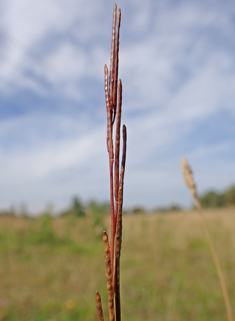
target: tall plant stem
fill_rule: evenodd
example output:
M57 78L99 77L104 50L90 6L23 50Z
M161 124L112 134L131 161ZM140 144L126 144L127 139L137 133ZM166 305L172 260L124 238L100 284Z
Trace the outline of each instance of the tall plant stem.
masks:
M118 174L119 158L120 124L121 117L122 89L121 82L119 82L119 87L118 91L119 96L118 101L118 112L117 109L117 98L118 76L119 34L120 25L121 17L121 11L119 8L117 16L117 6L118 5L114 4L113 15L112 36L111 47L110 70L110 74L108 73L108 69L105 64L105 94L107 114L107 147L109 155L110 188L110 200L111 222L110 254L112 276L114 269L114 250L116 227L116 220L118 208L118 197L117 192L119 184ZM116 113L118 113L116 129L115 146L115 155L114 157L113 138L113 127L116 117ZM114 195L116 202L116 208L114 205ZM114 174L114 160L115 162L115 177Z
M120 79L118 82L119 48L119 34L121 18L121 10L119 9L117 15L117 5L114 3L113 15L111 53L110 64L110 73L106 64L104 67L105 98L107 115L107 137L106 141L109 158L110 195L111 229L110 243L109 245L107 233L103 232L103 238L106 274L106 280L108 300L109 321L117 321L121 321L120 279L120 261L122 237L122 219L123 197L124 176L126 159L127 133L125 125L123 125L123 144L121 168L119 168L120 148L120 132L121 124L122 102L122 83ZM103 321L103 314L100 294L96 292L96 302L98 317L99 321ZM115 139L113 139L113 127L116 121ZM114 306L115 299L115 308Z
M116 223L114 206L113 177L113 165L114 161L113 144L113 138L112 136L113 132L112 127L113 129L112 118L112 109L109 94L109 89L108 70L107 66L106 64L104 68L105 76L105 97L106 101L107 117L107 148L109 156L109 161L110 183L110 198L111 220L111 231L110 250L111 270L113 275L113 271L114 247L114 243L115 235Z
M122 233L122 212L123 196L124 174L125 170L126 154L126 147L127 137L126 128L124 124L123 127L123 146L122 161L120 175L120 182L118 192L118 208L117 219L116 238L116 242L115 263L115 297L116 317L116 321L121 321L121 311L120 290L120 257L121 253Z

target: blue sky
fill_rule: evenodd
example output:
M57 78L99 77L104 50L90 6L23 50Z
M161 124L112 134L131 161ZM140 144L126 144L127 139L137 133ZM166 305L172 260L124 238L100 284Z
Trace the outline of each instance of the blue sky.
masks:
M0 146L0 208L7 208L25 203L30 211L39 212L52 202L55 212L68 206L72 197L78 194L85 202L90 199L109 200L108 157L106 149L106 117L103 68L105 63L109 64L113 2L105 0L2 0L0 6ZM128 130L128 145L124 197L125 207L142 206L150 208L177 203L183 206L189 206L191 201L180 171L180 158L185 156L194 169L199 194L211 188L221 190L235 183L235 105L235 1L216 1L123 0L116 3L122 10L120 45L120 64L119 75L123 83L123 120Z

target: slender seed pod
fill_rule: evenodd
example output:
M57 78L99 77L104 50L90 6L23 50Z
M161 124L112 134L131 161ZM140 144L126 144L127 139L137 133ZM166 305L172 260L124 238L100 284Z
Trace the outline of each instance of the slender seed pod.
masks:
M118 77L118 73L119 55L119 37L120 31L121 15L121 11L119 8L118 12L117 23L116 35L115 44L115 48L114 55L115 53L114 64L114 80L113 97L113 102L115 105L116 107L117 103L117 93ZM116 108L115 109L116 111Z
M104 321L103 315L103 311L102 306L101 297L98 291L96 291L96 304L98 317L98 321Z
M112 117L110 109L110 102L108 88L108 70L107 65L104 66L105 80L105 96L107 115L107 147L108 151L111 155L111 157L113 153L112 144Z
M113 296L112 274L111 269L110 255L109 246L108 237L106 232L103 232L103 236L104 252L105 261L106 273L107 292L108 298L108 303L109 317L109 321L115 321L114 309Z
M122 160L121 167L124 168L124 172L125 170L126 159L127 141L127 130L125 125L123 125L123 133L122 131L123 137L123 147Z
M118 102L117 111L116 126L116 130L115 149L115 196L116 202L118 202L118 198L119 180L119 166L120 146L120 130L121 122L122 102L122 84L121 80L119 80L118 93ZM118 210L116 207L116 214Z
M116 18L117 6L115 2L113 9L113 17L112 34L111 49L110 66L110 70L109 89L109 93L112 105L113 107L114 105L113 97L114 85L114 81L115 83L114 76L114 70L115 62L114 64L115 56L115 51L116 33Z

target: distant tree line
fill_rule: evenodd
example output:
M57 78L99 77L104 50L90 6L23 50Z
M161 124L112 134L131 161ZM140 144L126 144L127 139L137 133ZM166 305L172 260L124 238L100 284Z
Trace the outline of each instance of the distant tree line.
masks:
M100 217L109 213L110 209L110 204L107 202L100 202L93 200L86 203L82 202L82 201L79 197L75 196L72 200L68 208L58 213L53 213L53 205L49 204L43 212L39 213L40 216L45 215L51 216L74 217L74 218L79 217L91 216L94 217ZM28 206L24 203L17 207L11 206L9 210L0 210L0 215L2 216L6 215L9 216L9 215L14 217L17 216L28 218L35 217L28 211L27 207Z
M228 207L235 206L235 185L227 189L223 192L219 193L212 190L204 194L200 197L201 204L203 208L213 208Z
M89 203L84 204L79 197L74 197L68 209L58 214L65 217L79 217L90 216L94 219L95 225L100 223L104 215L109 214L110 210L110 204L107 202L98 202L92 199ZM210 208L231 207L235 206L235 185L234 185L222 192L217 192L213 190L209 191L205 193L199 197L201 204L203 208ZM0 215L6 215L27 217L31 217L30 213L28 213L26 204L23 204L18 211L12 206L10 210L0 211ZM178 211L182 209L178 204L174 204L167 207L162 207L156 208L149 212L161 212ZM124 210L124 214L132 213L135 214L147 213L148 212L143 206L138 206L128 210ZM52 206L50 205L45 212L40 214L53 215L51 210Z
M79 197L74 197L71 206L66 210L59 214L62 216L67 216L82 217L87 216L85 215L92 216L103 215L108 214L110 205L109 204L109 203L104 202L100 202L93 200L92 200L86 204L83 203Z

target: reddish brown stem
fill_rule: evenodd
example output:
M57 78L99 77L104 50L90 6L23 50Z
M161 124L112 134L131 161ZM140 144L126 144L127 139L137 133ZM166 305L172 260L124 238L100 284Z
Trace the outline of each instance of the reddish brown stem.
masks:
M125 172L126 152L126 145L127 137L126 128L124 124L123 129L123 146L122 161L122 165L120 175L120 183L118 193L118 211L117 215L116 234L116 242L115 263L115 299L116 315L116 319L117 321L121 321L121 311L120 290L120 257L121 253L122 233L122 215L123 195L124 173Z
M124 168L121 168L121 172L119 192L118 200L119 204L119 209L117 215L117 221L116 242L115 263L115 300L116 316L116 320L119 321L121 320L121 312L120 291L120 258L121 252L122 232L122 210L123 190L123 189Z
M112 121L112 108L110 104L109 92L108 87L108 69L106 65L105 66L104 70L105 74L105 97L106 101L107 117L107 148L109 155L110 180L110 196L111 218L111 235L110 246L111 268L112 273L113 275L114 257L114 246L115 234L116 224L115 220L114 203L113 179L113 165L114 161L113 144L112 130L113 126Z
M113 187L113 159L110 159L110 197L111 215L111 232L110 249L111 267L112 275L113 275L114 257L114 244L115 240L116 224L116 219L114 210L114 206Z

